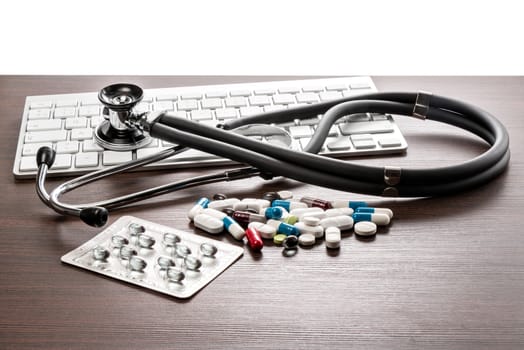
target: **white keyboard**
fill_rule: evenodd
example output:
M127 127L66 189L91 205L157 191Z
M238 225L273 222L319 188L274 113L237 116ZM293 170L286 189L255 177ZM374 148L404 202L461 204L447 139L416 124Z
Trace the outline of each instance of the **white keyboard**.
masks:
M160 151L173 145L157 139L140 149L131 151L115 151L105 150L96 143L93 137L95 128L103 121L102 106L98 100L96 92L75 94L32 96L26 97L13 171L16 178L30 178L35 176L37 168L35 157L38 149L43 146L50 146L57 152L55 162L49 172L50 176L61 176L81 174L146 156ZM144 100L136 107L141 111L164 110L169 111L181 117L212 125L234 118L239 118L266 111L270 111L376 91L376 87L370 77L347 77L341 78L317 79L168 88L144 90ZM354 114L343 118L332 128L321 153L329 156L340 157L385 154L404 152L408 145L391 115ZM190 150L145 168L147 169L189 167L232 164L232 161L195 150ZM300 150L308 143L319 119L310 119L279 125L293 137L292 149Z

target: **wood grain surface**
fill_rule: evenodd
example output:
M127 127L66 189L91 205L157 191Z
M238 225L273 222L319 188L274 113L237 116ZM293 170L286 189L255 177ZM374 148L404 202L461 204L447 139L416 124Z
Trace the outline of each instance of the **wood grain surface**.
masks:
M512 157L509 169L492 183L472 191L442 198L386 200L310 186L287 180L266 181L253 179L203 186L164 196L111 213L110 223L122 215L132 215L199 234L187 221L186 213L198 197L219 192L238 197L258 196L269 190L291 190L298 196L306 194L331 199L365 199L393 209L395 213L393 223L368 241L351 234L344 235L341 250L328 252L322 243L300 251L293 257L283 257L281 248L268 244L259 255L246 248L244 257L190 300L179 300L62 264L60 257L100 232L73 218L58 216L38 200L32 180L16 181L11 174L25 96L32 95L96 91L110 82L126 81L149 88L282 79L287 77L265 77L179 76L175 77L49 76L0 76L0 128L1 156L0 187L2 191L0 226L0 349L406 349L522 349L524 344L524 233L522 228L524 200L524 77L375 77L379 90L424 90L471 102L489 111L502 121L510 133ZM398 117L397 121L410 145L406 155L350 160L362 164L428 167L454 164L478 155L487 148L483 141L462 131L436 123ZM205 173L211 169L199 169L132 173L102 181L67 197L71 202L93 200ZM48 188L56 186L63 178L48 181ZM219 236L219 240L239 244L226 236Z

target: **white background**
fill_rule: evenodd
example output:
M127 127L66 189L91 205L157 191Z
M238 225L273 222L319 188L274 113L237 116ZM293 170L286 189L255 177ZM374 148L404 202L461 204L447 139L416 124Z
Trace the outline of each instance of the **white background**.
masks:
M524 22L521 1L447 1L386 1L345 1L228 0L184 1L134 0L46 1L3 0L0 12L0 74L184 74L315 75L376 74L449 75L505 75L524 74L523 34Z

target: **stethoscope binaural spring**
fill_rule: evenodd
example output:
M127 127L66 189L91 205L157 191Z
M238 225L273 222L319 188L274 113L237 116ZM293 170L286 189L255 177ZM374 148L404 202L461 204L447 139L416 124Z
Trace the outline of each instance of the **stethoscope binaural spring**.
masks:
M142 98L143 92L138 86L130 84L115 84L102 89L99 94L107 120L98 127L95 133L97 142L110 149L120 149L139 148L155 137L178 145L147 157L88 174L64 183L48 194L45 188L46 175L54 160L54 151L47 147L41 148L37 155L38 170L37 179L37 192L42 201L60 214L78 216L86 223L93 226L103 226L107 220L109 210L155 196L199 185L222 181L229 181L257 176L267 179L282 176L307 183L339 190L379 196L410 197L428 197L445 195L477 187L493 179L503 172L509 162L509 136L503 125L489 113L475 106L456 100L427 93L383 92L366 94L279 111L231 120L214 128L164 112L134 113L134 107ZM366 112L401 115L447 123L471 132L486 141L491 147L482 154L461 164L444 167L425 169L414 169L389 166L379 167L359 165L341 160L318 155L333 123L347 115ZM59 199L62 194L102 178L149 164L183 152L189 148L193 148L246 164L250 166L179 181L104 201L74 205L62 203ZM271 124L315 117L320 114L324 114L313 136L303 151L295 151L287 147L289 134ZM261 142L251 136L260 135L273 142Z

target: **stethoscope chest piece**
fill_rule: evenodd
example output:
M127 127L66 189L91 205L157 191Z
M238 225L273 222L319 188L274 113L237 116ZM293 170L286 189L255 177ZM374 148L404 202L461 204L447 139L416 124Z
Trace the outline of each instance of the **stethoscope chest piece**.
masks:
M120 151L127 151L137 149L150 143L152 139L141 130L126 123L134 113L134 108L143 100L143 90L139 87L132 84L120 83L108 86L102 89L99 93L98 97L100 101L104 106L103 115L105 119L95 130L95 139L97 143L105 149Z

